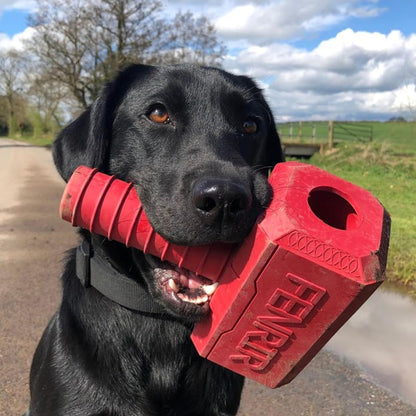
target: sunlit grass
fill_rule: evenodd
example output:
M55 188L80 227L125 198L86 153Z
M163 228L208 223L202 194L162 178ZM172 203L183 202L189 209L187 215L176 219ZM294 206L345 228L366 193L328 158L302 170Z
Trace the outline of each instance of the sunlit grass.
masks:
M375 142L367 144L344 144L329 152L325 155L316 155L312 158L311 163L368 190L380 200L392 217L392 224L387 275L390 280L399 281L410 286L416 290L416 157L400 156L396 155L394 143L390 142ZM408 155L412 150L407 147Z

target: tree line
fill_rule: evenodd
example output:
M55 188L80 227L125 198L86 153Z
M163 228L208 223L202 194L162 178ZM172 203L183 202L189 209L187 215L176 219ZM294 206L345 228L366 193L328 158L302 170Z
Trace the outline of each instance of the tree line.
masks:
M28 22L33 32L23 50L11 50L0 53L0 135L7 134L11 137L23 132L37 135L55 133L66 120L68 114L72 116L84 109L94 100L103 85L114 77L117 72L132 63L157 64L193 63L205 65L219 66L226 51L225 46L218 40L213 24L205 17L196 17L190 12L178 12L174 17L167 17L161 1L119 0L37 0L37 11L31 15Z

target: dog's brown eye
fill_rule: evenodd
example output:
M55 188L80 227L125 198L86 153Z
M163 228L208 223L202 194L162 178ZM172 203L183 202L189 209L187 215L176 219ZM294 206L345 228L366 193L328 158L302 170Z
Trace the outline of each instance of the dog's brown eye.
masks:
M253 134L257 132L258 128L257 122L252 119L247 119L243 124L243 132L246 134Z
M149 111L148 116L148 118L152 121L156 123L164 124L168 122L169 120L169 115L166 108L162 105L156 105Z

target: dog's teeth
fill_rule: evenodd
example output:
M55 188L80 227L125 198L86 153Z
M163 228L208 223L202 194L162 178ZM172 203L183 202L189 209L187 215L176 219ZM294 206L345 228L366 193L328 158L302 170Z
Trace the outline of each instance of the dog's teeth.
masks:
M201 298L197 298L199 299L199 303L204 303L208 301L209 299L207 295L205 295Z
M182 293L178 293L178 297L183 301L185 302L189 302L189 297L186 295Z
M209 296L210 296L214 293L217 288L219 284L218 282L210 285L203 285L202 287L205 293Z
M191 298L185 294L181 293L178 294L178 295L182 301L195 304L202 304L208 302L209 298L208 295L199 296L195 298Z
M199 304L200 304L204 303L208 301L208 297L209 296L205 295L201 297L199 296L196 298L188 298L190 303Z
M180 289L176 282L172 279L169 279L168 283L170 288L176 293L178 293Z

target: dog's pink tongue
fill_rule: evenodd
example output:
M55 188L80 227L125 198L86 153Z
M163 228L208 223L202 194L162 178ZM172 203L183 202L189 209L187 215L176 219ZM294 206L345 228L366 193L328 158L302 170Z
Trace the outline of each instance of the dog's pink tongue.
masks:
M197 289L204 285L209 285L213 283L210 280L205 278L201 276L198 276L194 273L190 271L182 269L177 269L177 270L179 274L179 281L180 285L184 287L188 287L190 289Z

